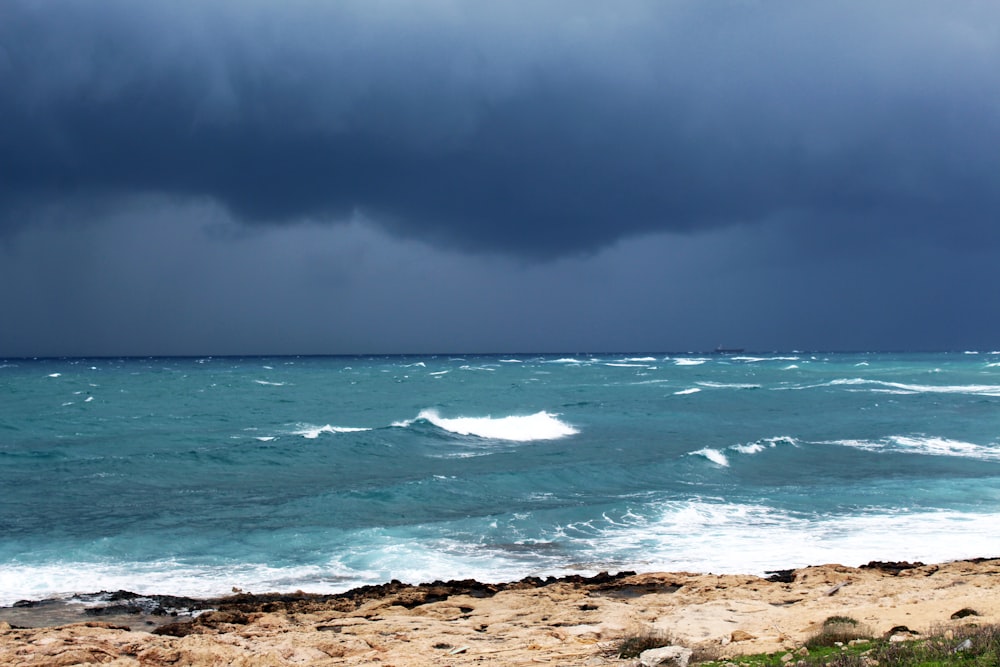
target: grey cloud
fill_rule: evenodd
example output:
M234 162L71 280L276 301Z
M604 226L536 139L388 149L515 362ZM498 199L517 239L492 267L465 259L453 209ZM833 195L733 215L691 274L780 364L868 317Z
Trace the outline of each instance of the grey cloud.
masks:
M801 234L812 239L815 225L834 225L834 241L841 244L868 221L883 240L902 232L974 244L997 241L1000 116L1000 39L995 28L1000 10L988 3L883 2L877 3L726 2L526 3L247 3L11 2L0 9L0 117L0 226L25 225L51 201L111 200L143 193L216 200L244 223L271 224L309 219L342 221L361 215L398 234L459 248L540 257L598 250L622 238L650 232L688 232L745 223L798 219Z

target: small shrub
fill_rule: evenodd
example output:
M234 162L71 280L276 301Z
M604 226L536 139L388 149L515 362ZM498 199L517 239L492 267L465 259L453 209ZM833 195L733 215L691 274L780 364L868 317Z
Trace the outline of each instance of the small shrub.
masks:
M672 639L664 632L652 629L647 629L624 636L619 641L616 648L618 657L624 659L636 658L644 651L651 649L664 647L672 645Z
M693 647L690 660L690 664L697 665L702 663L715 662L719 661L722 655L722 649L720 645L714 643L710 644L703 644Z
M835 646L839 642L844 644L857 639L872 639L872 634L870 630L855 619L844 616L832 616L825 620L821 630L815 635L806 641L805 646L810 649Z
M860 625L858 621L852 617L835 615L827 618L823 623L824 627L829 626L839 626L841 625L856 626Z

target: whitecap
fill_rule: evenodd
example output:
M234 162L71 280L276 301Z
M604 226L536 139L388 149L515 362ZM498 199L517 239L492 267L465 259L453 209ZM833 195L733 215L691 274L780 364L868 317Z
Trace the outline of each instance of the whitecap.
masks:
M512 415L498 418L488 417L471 417L443 418L434 410L422 410L416 418L424 420L446 431L460 435L471 435L483 438L522 442L557 439L580 433L577 429L559 419L557 415L543 411L528 415ZM394 424L403 426L409 425L412 421Z
M758 442L753 443L734 445L729 448L742 454L754 454L762 452L766 449L765 445Z
M332 426L328 424L323 426L302 425L300 429L292 432L293 435L299 435L308 439L316 439L322 434L326 433L331 434L338 434L369 431L372 428Z
M921 455L936 456L946 456L994 461L1000 461L1000 447L996 443L987 446L942 437L918 435L895 435L884 439L868 440L846 439L823 442L819 444L839 445L874 452L903 452Z
M701 456L714 463L725 468L729 466L729 460L723 452L717 449L707 447L696 451L690 452L690 455L695 456Z
M677 358L673 360L675 365L680 366L691 366L700 365L706 363L709 359L695 358Z
M917 437L907 436L893 436L889 439L896 445L910 451L921 454L964 457L993 460L1000 460L1000 448L994 447L986 447L972 443L945 438L921 436Z
M61 377L62 374L57 372L47 375L49 376L46 377L52 378L56 378Z
M674 395L688 395L700 392L702 391L700 388L695 387L681 390L674 392Z
M286 383L282 382L276 382L261 380L254 380L254 382L261 385L270 386L286 386Z
M788 436L777 436L760 439L756 441L734 445L727 449L744 454L756 454L779 445L788 445L797 446L798 442L796 439Z
M702 387L718 389L758 389L762 386L758 384L740 383L723 383L708 381L696 383Z
M823 384L801 387L796 388L816 388L826 386L846 386L867 387L870 392L893 393L899 392L908 393L921 393L962 394L1000 397L1000 385L927 385L892 382L859 378L839 378Z

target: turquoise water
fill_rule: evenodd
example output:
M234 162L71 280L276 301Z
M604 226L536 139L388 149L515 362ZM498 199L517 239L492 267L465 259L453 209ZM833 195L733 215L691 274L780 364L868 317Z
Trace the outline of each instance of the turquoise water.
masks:
M496 582L531 575L626 569L749 572L829 562L857 565L874 559L932 561L1000 553L1000 353L940 354L620 355L7 360L0 370L0 603L103 589L195 595L278 590L337 591L367 583L473 577Z

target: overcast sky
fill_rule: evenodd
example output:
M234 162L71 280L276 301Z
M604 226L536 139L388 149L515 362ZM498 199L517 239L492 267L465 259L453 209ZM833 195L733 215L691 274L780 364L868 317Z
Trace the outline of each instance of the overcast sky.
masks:
M707 350L719 345L752 349L999 349L1000 332L1000 4L992 0L815 2L804 0L507 1L369 0L335 2L3 0L0 4L0 356Z

